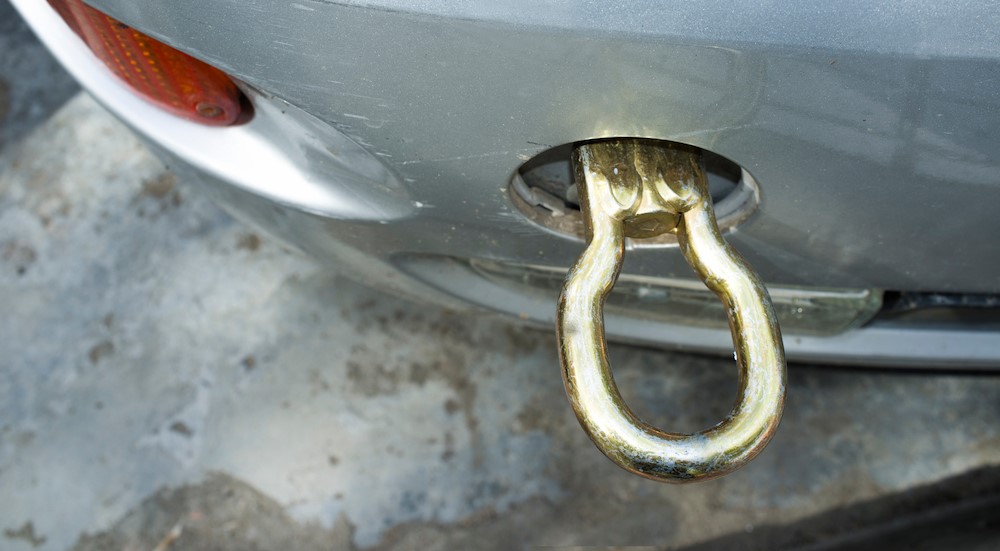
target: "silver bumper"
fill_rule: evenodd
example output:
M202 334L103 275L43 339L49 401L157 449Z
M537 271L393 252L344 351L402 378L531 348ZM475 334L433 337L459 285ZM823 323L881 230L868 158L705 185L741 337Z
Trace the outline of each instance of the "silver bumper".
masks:
M512 209L505 189L520 162L551 145L606 136L639 136L680 141L710 149L742 164L762 184L763 201L757 214L730 237L769 283L991 293L1000 292L1000 262L990 237L1000 231L992 206L999 203L1000 112L992 96L1000 77L1000 41L988 39L1000 23L998 14L981 14L972 27L939 26L918 37L904 31L921 22L916 5L899 8L888 28L852 42L826 30L833 24L861 33L868 23L833 13L796 20L758 36L739 25L767 15L755 10L733 21L711 18L729 32L690 23L706 7L670 8L685 17L666 18L651 3L646 25L636 32L637 8L602 21L580 7L559 15L550 8L531 22L505 1L490 8L432 2L425 13L315 2L301 4L97 1L93 3L120 19L216 65L248 84L256 107L255 119L243 126L215 130L178 120L138 100L98 63L42 1L13 0L17 8L61 61L102 103L144 137L178 174L199 182L235 215L375 286L460 307L475 304L551 327L555 297L510 292L444 261L456 257L568 267L582 245L531 224ZM1000 365L1000 333L969 326L936 328L875 324L833 337L784 336L791 359L906 366L993 367ZM609 336L699 351L732 353L729 332L658 323L620 316L608 320ZM675 277L689 273L676 250L638 251L629 273ZM939 216L954 201L973 206L961 224ZM968 8L935 6L937 20L958 20ZM592 71L611 72L616 78L582 79ZM871 198L854 209L857 195Z

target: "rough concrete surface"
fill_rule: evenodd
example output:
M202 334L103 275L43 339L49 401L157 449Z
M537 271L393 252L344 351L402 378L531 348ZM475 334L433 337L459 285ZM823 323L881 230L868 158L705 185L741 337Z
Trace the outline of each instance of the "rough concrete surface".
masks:
M552 335L489 316L458 314L388 296L336 276L230 218L164 169L132 135L86 96L79 96L22 142L4 150L0 161L0 433L0 549L478 549L634 545L677 546L796 520L945 479L1000 460L1000 378L966 374L938 375L791 366L785 418L774 441L755 462L729 477L692 486L661 485L624 473L603 457L580 430L564 397ZM727 413L737 393L733 360L612 346L617 382L641 417L673 431L691 431L710 426Z

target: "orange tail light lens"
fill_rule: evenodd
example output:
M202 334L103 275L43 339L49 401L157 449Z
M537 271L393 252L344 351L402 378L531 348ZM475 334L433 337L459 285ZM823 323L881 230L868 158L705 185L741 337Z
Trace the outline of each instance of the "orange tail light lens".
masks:
M180 117L207 125L222 126L233 124L240 118L243 102L242 94L229 77L221 71L148 36L86 5L80 0L48 0L52 6L104 64L141 96L162 108Z

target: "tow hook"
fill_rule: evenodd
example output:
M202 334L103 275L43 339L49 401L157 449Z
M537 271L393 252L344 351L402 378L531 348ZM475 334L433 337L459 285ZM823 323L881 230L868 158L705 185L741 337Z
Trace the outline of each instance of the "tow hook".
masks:
M579 422L595 444L611 460L628 471L658 481L680 483L717 478L738 469L760 453L777 429L784 405L786 370L781 334L768 294L759 277L724 239L718 229L700 152L678 145L624 139L585 143L574 148L573 157L588 245L568 274L558 303L557 324L560 357L565 388ZM625 252L625 238L651 237L667 232L675 233L684 257L700 278L726 306L739 372L738 400L729 416L716 426L694 434L666 433L638 419L624 402L614 382L608 359L603 322L603 305L620 272Z

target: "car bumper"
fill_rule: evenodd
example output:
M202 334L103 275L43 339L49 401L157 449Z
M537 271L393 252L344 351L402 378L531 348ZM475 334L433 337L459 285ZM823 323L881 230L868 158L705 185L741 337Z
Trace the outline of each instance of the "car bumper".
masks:
M256 112L248 124L220 129L203 127L166 115L130 93L79 42L43 2L14 0L14 4L61 61L103 104L145 138L174 171L205 188L235 215L365 282L412 297L464 308L472 306L503 312L542 326L552 326L556 296L544 289L510 289L467 268L466 259L567 268L582 244L537 226L513 209L506 189L521 163L552 145L608 136L637 136L680 141L708 149L741 163L762 184L763 199L756 214L729 237L771 285L1000 293L1000 260L987 236L1000 232L998 162L1000 114L991 88L981 83L1000 79L1000 46L981 37L989 27L927 33L920 42L902 31L921 20L901 8L897 30L848 44L825 32L811 38L774 29L752 41L738 28L699 32L661 22L637 32L633 13L602 23L586 14L544 12L536 21L521 20L524 11L431 4L429 13L318 3L279 5L263 1L237 8L214 2L139 3L110 0L94 3L111 14L221 68L244 82ZM784 334L789 359L918 367L995 367L1000 365L1000 331L973 324L919 325L877 320L834 336ZM731 355L729 331L667 323L621 313L608 316L608 338ZM640 249L626 270L637 276L681 277L690 273L676 248Z

